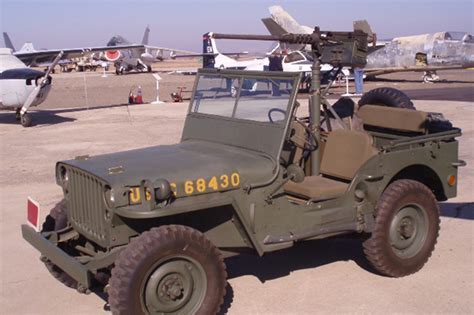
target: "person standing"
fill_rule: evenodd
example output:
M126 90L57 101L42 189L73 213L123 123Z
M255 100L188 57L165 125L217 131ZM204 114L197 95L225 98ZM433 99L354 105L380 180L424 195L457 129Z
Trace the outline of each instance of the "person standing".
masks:
M354 69L354 73L355 91L355 96L362 96L363 94L363 83L364 69L360 66L356 66Z
M274 51L272 55L269 58L269 71L283 71L282 63L283 59L280 54L276 51ZM272 95L275 96L280 96L280 89L278 80L272 80Z

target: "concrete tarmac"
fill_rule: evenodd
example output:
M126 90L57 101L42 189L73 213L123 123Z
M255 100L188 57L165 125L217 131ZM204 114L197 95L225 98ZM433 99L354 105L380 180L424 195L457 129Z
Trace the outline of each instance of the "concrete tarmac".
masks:
M233 257L227 260L229 278L223 313L234 314L310 314L359 313L388 314L429 313L474 314L474 302L471 295L474 290L474 196L472 188L474 184L474 124L474 104L470 102L414 101L419 110L441 112L457 126L463 128L463 135L460 139L460 158L467 162L468 166L460 169L458 197L441 204L442 213L440 238L432 257L423 269L414 275L399 279L381 277L371 270L362 253L360 238L344 237L302 243L290 249L260 257L252 256ZM106 314L108 308L103 294L84 295L64 286L54 279L39 260L39 253L21 238L20 225L26 221L26 200L29 195L40 203L42 220L52 206L61 199L62 191L55 183L54 168L56 161L86 154L93 155L162 144L171 144L179 141L188 104L167 103L160 105L116 105L87 110L81 108L49 109L36 113L34 117L38 124L30 128L23 128L10 119L10 113L0 113L0 209L0 280L0 314Z

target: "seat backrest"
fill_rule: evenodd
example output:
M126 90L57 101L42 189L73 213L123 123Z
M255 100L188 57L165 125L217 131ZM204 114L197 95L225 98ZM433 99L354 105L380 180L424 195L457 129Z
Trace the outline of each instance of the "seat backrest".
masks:
M410 132L425 133L426 131L427 118L428 114L425 112L411 109L399 108L375 105L364 105L358 110L357 114L362 120L364 125L388 129L391 129L404 132Z
M377 154L377 150L372 143L372 137L366 133L352 130L338 129L329 133L325 147L324 153L321 160L320 172L323 174L347 180L352 180L358 170L368 159Z
M290 123L290 128L293 129L291 137L291 141L295 144L295 149L293 157L293 164L301 165L300 164L301 160L303 156L305 144L306 142L306 137L307 137L305 128L299 123L295 121L294 121Z

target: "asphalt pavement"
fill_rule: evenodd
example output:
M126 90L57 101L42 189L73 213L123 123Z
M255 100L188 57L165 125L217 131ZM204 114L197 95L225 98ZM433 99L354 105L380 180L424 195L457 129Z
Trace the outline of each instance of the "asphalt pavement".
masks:
M474 290L474 203L474 170L474 136L474 102L414 100L419 110L441 112L457 126L463 128L463 135L460 139L460 158L466 160L469 166L460 169L458 197L441 204L441 233L433 256L422 270L414 275L399 279L383 277L373 271L364 258L359 237L342 237L302 243L290 249L260 257L248 255L227 259L229 278L223 313L234 314L316 314L354 313L387 314L474 314L474 301L471 294ZM179 141L188 104L167 103L160 105L110 105L103 107L85 107L44 109L34 114L35 125L30 128L21 128L8 113L0 113L0 247L1 251L0 270L0 314L108 314L104 293L85 295L65 287L53 278L39 260L39 253L21 238L20 225L26 221L26 200L29 195L40 203L42 219L54 204L61 199L62 191L55 183L54 168L56 161L86 154L94 155L161 144L171 144Z

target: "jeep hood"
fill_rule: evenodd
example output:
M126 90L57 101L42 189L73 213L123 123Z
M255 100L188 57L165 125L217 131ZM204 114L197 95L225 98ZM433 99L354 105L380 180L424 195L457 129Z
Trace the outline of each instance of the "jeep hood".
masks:
M66 164L78 168L102 179L107 182L113 187L139 185L141 181L147 179L153 181L160 178L176 183L201 178L206 178L239 172L241 184L259 182L272 177L275 166L270 158L256 152L220 144L203 141L186 141L178 144L158 146L90 157L86 159L78 159L59 162L61 164Z

